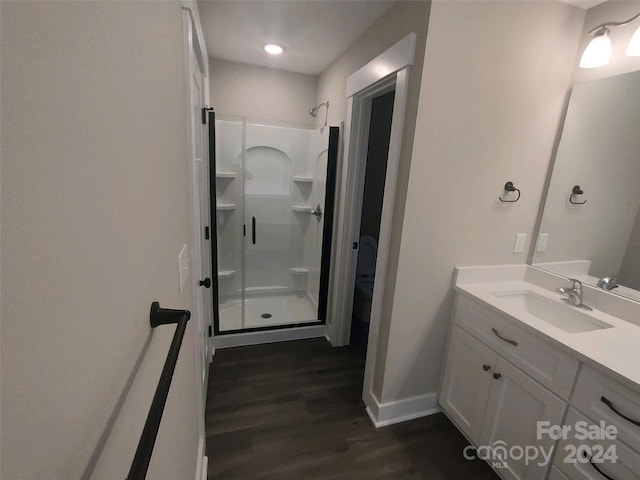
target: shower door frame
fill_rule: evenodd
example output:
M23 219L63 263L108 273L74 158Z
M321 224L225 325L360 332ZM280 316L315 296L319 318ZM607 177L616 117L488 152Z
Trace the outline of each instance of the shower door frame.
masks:
M335 220L334 216L336 201L337 178L340 159L339 147L343 128L336 126L323 127L329 128L327 156L327 165L323 220L323 227L320 269L320 283L316 313L318 318L312 321L227 330L220 330L219 299L217 294L214 299L213 337L215 348L257 343L261 341L220 341L222 337L232 338L240 335L264 332L272 332L276 336L266 337L271 341L276 341L327 336L326 327L326 318L329 305L330 280L331 276L330 268L332 259L332 244ZM244 239L248 229L245 219L244 190L244 185L242 190L243 202L243 230L242 264L243 278L241 315L243 324L245 311L244 266ZM212 175L210 181L214 186L210 192L215 192L215 173L216 169L215 134L210 140L210 154L209 159L212 164L209 170ZM211 245L212 270L217 277L218 268L217 255L217 242L213 241ZM246 118L243 117L242 168L245 169L246 133ZM211 207L211 225L215 225L216 211L215 207L216 197L212 194L210 199ZM285 337L279 336L275 331L292 330L299 329L299 333ZM215 235L215 229L212 229L211 236ZM244 173L242 177L244 182Z

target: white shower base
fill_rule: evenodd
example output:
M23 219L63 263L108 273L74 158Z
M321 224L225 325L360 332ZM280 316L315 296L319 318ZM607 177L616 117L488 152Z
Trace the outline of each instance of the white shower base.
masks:
M240 329L307 323L317 321L317 309L305 294L288 293L282 294L249 297L245 299L245 323L243 328L242 321L242 302L240 298L227 299L219 303L219 327L221 331L242 330ZM272 314L270 318L261 317L266 313Z

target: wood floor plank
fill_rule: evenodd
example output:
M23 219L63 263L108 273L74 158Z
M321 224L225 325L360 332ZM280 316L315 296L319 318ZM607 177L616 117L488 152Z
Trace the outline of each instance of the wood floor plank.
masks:
M435 415L378 429L373 426L366 413L361 397L364 362L362 351L348 348L332 348L323 338L221 350L217 351L210 369L206 414L207 454L209 458L208 479L213 480L392 480L417 479L442 480L492 480L499 479L483 461L466 461L461 455L467 441L441 413Z

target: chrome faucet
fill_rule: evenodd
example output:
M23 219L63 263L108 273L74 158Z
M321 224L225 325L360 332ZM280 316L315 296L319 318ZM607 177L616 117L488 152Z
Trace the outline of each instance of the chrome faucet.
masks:
M583 287L582 282L576 279L570 278L569 280L571 283L571 287L560 287L556 289L557 292L564 295L565 294L569 296L563 300L573 306L587 310L592 310L592 308L588 306L583 303Z
M597 287L601 288L604 290L609 291L614 289L620 286L616 283L617 275L612 275L614 276L606 277L602 278L598 280L597 285Z

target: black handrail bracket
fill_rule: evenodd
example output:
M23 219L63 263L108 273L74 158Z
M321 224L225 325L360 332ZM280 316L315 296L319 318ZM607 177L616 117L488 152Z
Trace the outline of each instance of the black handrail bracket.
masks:
M159 302L155 301L151 303L150 316L150 322L152 329L160 325L177 324L182 318L186 316L187 322L190 318L191 313L187 310L181 310L161 308Z

